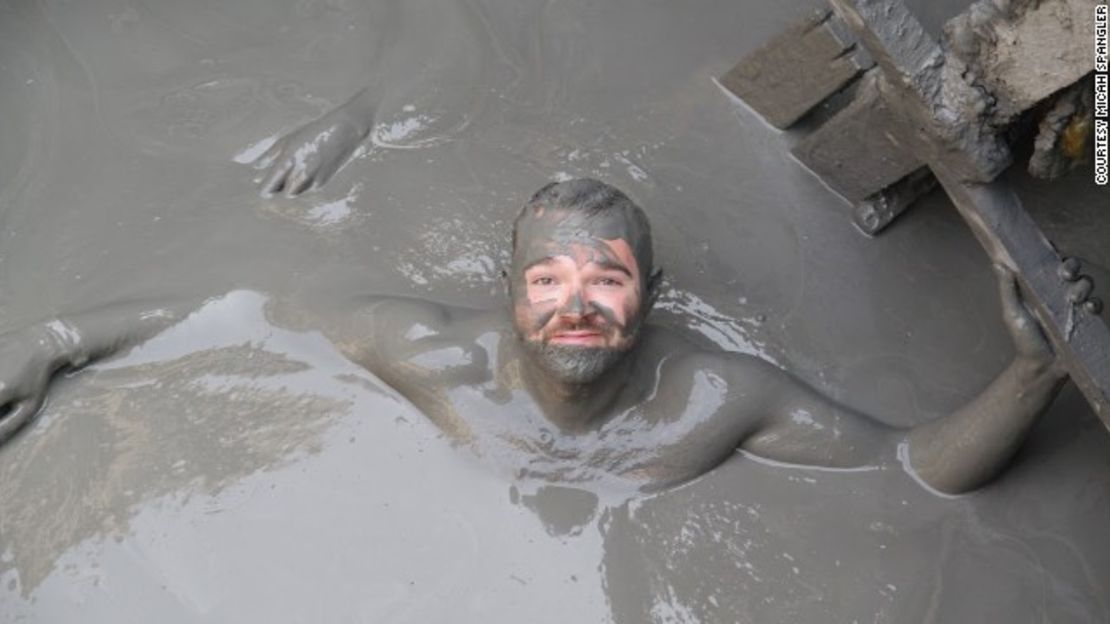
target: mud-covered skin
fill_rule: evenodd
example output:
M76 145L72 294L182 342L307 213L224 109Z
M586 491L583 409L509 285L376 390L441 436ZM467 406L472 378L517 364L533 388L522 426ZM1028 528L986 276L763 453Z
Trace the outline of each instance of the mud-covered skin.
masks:
M688 480L713 468L738 448L777 461L842 468L893 465L906 432L882 424L834 402L783 371L753 356L704 350L665 328L646 325L635 347L587 393L570 397L546 392L505 313L463 310L420 300L371 298L351 301L345 307L310 316L352 360L372 371L458 440L511 469L515 474L570 482L620 480L651 489ZM1013 364L964 409L909 433L909 459L926 484L946 492L967 491L987 481L1005 464L1034 420L1065 379L1053 366L1050 352L1035 322L1023 309L1011 275L1000 271L1004 313L1019 352ZM287 303L279 318L299 306Z
M397 31L367 43L356 61L366 67L367 78L360 90L344 102L318 117L282 134L252 165L259 171L255 180L263 197L278 194L294 197L322 187L363 148L374 142L391 147L412 148L429 140L416 136L389 139L374 135L376 129L398 123L397 112L417 107L437 110L436 119L424 119L420 125L429 125L432 134L451 135L468 126L471 112L480 108L485 95L479 86L488 67L485 26L477 6L468 0L446 4L435 0L410 0L400 5L380 7L382 15L396 19ZM471 110L448 112L460 105Z
M58 372L83 366L90 361L111 355L143 341L185 318L196 306L196 302L185 300L169 302L135 301L99 307L65 318L56 318L15 331L0 335L0 445L12 437L35 417L44 403L51 378Z
M551 299L514 296L514 313L466 310L414 299L363 297L336 304L313 297L276 303L272 312L278 322L305 324L320 330L346 355L398 391L456 440L509 468L514 474L571 482L617 479L648 490L684 481L706 472L739 448L768 459L798 464L845 468L894 464L899 445L905 440L907 465L929 486L944 492L964 492L984 484L1003 468L1065 379L1038 325L1022 304L1013 274L997 266L1005 323L1012 335L1017 353L1012 363L978 396L952 414L907 432L888 427L829 399L776 367L751 356L702 349L665 329L647 326L630 334L624 329L651 309L638 286L651 267L628 266L637 285L622 312L601 314L604 298L585 286L600 262L636 263L623 239L608 242L595 232L591 238L610 253L590 254L597 245L529 246L548 250L548 261L559 263L574 280ZM138 342L182 318L190 306L154 307L149 304L122 304L38 326L6 337L0 392L5 437L13 433L33 416L42 402L50 375L66 365L75 366ZM582 327L592 314L601 329L594 338L621 355L588 382L571 382L554 377L529 351L528 345L556 341L562 329ZM1077 283L1077 296L1085 300L1090 290L1069 265L1060 275Z
M284 192L287 196L295 196L325 184L353 154L370 133L374 123L378 102L372 90L364 89L342 105L280 138L254 162L253 166L261 172L258 182L263 196Z
M404 396L456 440L508 466L514 474L571 482L617 479L648 488L683 482L709 470L738 448L775 461L844 468L892 464L899 456L927 485L945 492L963 492L984 484L1005 465L1066 378L1038 324L1023 305L1014 274L996 265L1003 315L1017 352L1012 364L975 398L948 416L904 433L826 398L789 374L755 357L702 349L663 329L644 325L656 292L650 226L642 210L617 188L585 177L545 186L530 199L514 223L509 312L466 310L421 300L372 296L339 301L329 297L306 296L281 299L271 306L276 322L322 331L348 358L370 371ZM50 375L140 341L183 317L189 306L116 305L45 323L8 337L0 371L0 405L9 410L0 433L9 436L40 409ZM1072 284L1068 296L1077 308L1090 305L1091 282L1074 260L1060 267L1059 278Z
M325 332L348 356L393 387L456 439L503 464L519 475L574 482L616 479L651 488L681 482L700 475L724 460L740 445L772 459L836 466L861 466L892 462L898 433L835 404L773 366L752 356L706 351L663 327L644 326L640 340L621 362L597 382L595 392L554 405L540 387L520 342L504 313L467 311L415 299L352 300L349 313L318 319Z

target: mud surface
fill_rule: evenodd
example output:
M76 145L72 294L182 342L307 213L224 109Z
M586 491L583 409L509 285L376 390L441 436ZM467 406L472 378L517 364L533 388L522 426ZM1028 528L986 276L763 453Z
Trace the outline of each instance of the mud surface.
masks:
M918 423L947 413L985 385L1011 357L986 257L946 200L935 192L878 238L866 240L850 225L849 208L787 156L796 136L776 132L722 92L712 79L810 8L802 3L654 2L359 3L342 1L0 1L0 330L123 298L196 295L213 297L196 315L135 350L57 381L39 421L0 451L0 620L16 622L466 621L499 622L1109 622L1110 438L1072 387L1065 390L1005 476L985 491L958 499L935 498L900 471L836 472L773 466L739 455L698 481L650 497L510 480L448 443L422 415L314 333L284 329L267 317L267 302L312 280L337 291L401 293L483 308L507 305L499 270L509 261L509 222L532 192L553 178L589 175L617 184L649 212L667 281L654 318L725 349L762 354L845 402L895 425ZM372 144L319 191L294 199L258 197L245 164L273 138L335 106L368 83L387 91L385 115ZM1100 199L1087 169L1052 185L1018 177L1019 190L1063 250L1109 265L1106 224L1074 233ZM930 30L962 8L940 3L921 7Z

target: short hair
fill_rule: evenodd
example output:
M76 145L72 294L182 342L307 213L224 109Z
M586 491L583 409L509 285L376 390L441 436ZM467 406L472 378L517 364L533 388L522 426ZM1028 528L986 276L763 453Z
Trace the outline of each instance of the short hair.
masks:
M539 218L547 211L580 213L588 217L599 216L616 212L631 222L633 228L643 235L629 242L645 283L649 283L653 265L653 251L650 224L644 211L619 189L598 180L590 178L578 178L559 182L552 182L539 189L524 206L514 221L512 233L512 247L514 255L517 249L519 227L525 220Z

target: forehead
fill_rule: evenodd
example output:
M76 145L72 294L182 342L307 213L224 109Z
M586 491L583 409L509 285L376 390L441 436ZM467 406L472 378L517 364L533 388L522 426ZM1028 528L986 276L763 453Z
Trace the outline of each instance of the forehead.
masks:
M535 237L569 241L578 238L593 237L605 239L613 239L620 238L629 239L644 235L639 221L630 210L616 209L593 212L540 208L518 222L518 239Z
M514 263L519 269L549 257L562 255L574 258L576 254L588 250L607 255L615 254L630 267L636 266L636 247L643 244L647 234L641 222L624 210L615 210L594 214L571 212L555 209L527 216L518 222L516 236L517 245L514 251Z
M632 276L638 276L639 270L636 259L627 241L620 239L593 239L587 242L573 242L565 245L549 241L539 244L534 257L523 265L524 271L560 263L570 263L580 268L590 265L596 265L603 269L622 270Z

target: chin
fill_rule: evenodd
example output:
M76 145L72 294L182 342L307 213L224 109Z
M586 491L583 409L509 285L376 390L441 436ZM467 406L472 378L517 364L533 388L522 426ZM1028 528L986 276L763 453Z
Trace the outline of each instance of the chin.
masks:
M566 384L583 385L597 381L626 355L627 350L617 348L554 344L530 341L523 341L534 362L556 381Z

